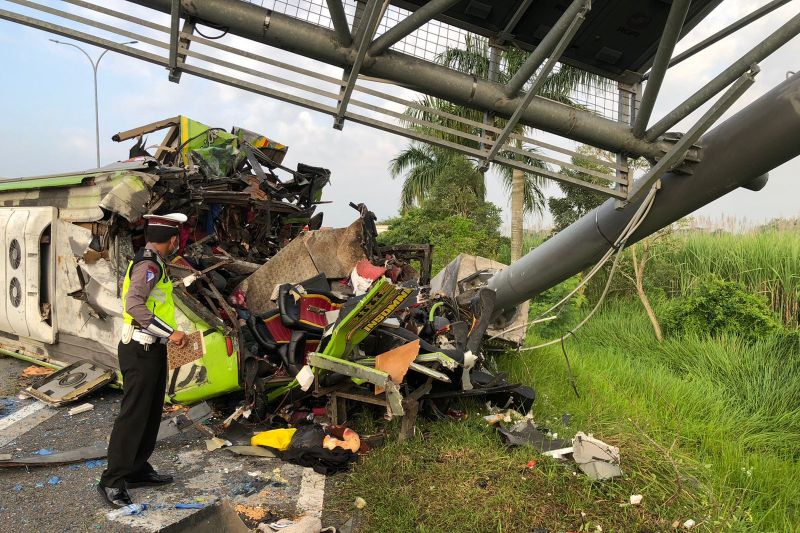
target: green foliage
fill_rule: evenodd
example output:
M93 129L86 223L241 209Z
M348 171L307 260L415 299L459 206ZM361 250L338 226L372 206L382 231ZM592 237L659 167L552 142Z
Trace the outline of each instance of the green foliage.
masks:
M687 294L698 281L709 275L715 275L724 279L739 282L750 292L765 295L771 307L787 327L797 327L800 310L800 232L795 229L783 230L767 229L746 234L712 233L691 232L685 236L685 245L673 256L667 255L662 259L678 266L666 290L671 293Z
M410 207L399 217L386 221L390 228L379 236L381 244L429 243L433 245L433 273L438 272L460 253L472 254L499 260L501 255L507 248L507 239L500 234L499 229L501 224L500 209L490 202L486 202L469 188L469 176L453 168L445 171L443 178L435 181L421 207Z
M477 171L472 161L463 155L453 151L425 144L413 142L390 162L390 174L395 177L406 174L401 195L401 211L414 206L420 206L433 194L432 190L438 181L454 180L469 191L470 195L482 200L485 195L485 183L483 174Z
M690 294L702 280L713 276L740 283L750 293L763 295L771 308L787 328L797 328L800 311L800 232L789 225L787 230L778 230L772 223L764 229L745 234L711 233L679 230L653 244L651 257L645 270L644 281L645 290L652 296L673 297ZM635 289L629 279L632 275L629 257L620 260L620 273L612 283L609 295L613 297L635 297ZM605 273L601 273L588 284L586 295L594 302L599 295L606 280Z
M683 333L708 334L713 336L728 335L736 335L747 340L755 340L777 330L779 326L765 302L757 296L749 293L740 284L716 278L710 278L702 281L692 294L673 300L667 308L663 316L664 326L669 333Z
M587 188L558 181L557 185L564 195L563 197L551 197L548 201L548 206L554 221L554 232L560 231L568 226L596 207L603 203L606 199L604 195ZM590 147L580 146L577 151L587 157L572 156L571 160L573 165L603 174L610 174L611 170L606 166L601 165L588 157L596 157L604 154L599 154ZM599 185L609 186L610 182L591 174L578 170L563 167L560 173L570 178Z

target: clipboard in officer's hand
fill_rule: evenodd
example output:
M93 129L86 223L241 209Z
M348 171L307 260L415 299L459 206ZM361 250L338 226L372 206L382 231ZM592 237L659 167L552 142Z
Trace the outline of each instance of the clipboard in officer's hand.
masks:
M203 333L199 331L186 334L186 342L183 347L179 347L174 343L168 341L167 348L167 355L168 369L171 370L192 362L202 358L205 353L205 346Z

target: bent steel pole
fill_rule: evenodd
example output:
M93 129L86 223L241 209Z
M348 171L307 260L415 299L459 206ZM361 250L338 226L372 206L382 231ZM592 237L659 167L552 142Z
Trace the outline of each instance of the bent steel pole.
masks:
M181 0L181 9L184 14L226 27L230 34L256 41L342 68L350 67L356 61L357 49L341 46L336 32L256 5L236 0ZM376 58L367 54L361 70L362 74L387 80L404 87L456 103L509 118L521 101L520 97L508 98L504 86L393 50L388 50ZM537 96L522 115L520 122L528 126L611 151L658 159L664 152L661 145L633 137L629 125L602 118L589 111L575 108ZM164 13L171 13L171 0L127 0Z
M791 77L701 138L702 160L693 167L693 175L668 173L661 178L661 188L657 194L648 216L627 242L632 244L740 187L763 184L763 175L800 154L800 96L800 73ZM604 255L637 210L642 200L617 210L613 199L606 202L571 225L489 280L488 287L497 291L496 310L508 310L565 280L595 263Z

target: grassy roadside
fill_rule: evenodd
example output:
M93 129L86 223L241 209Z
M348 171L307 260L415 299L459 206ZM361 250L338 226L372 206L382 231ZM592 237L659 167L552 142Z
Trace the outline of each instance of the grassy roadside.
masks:
M339 478L326 506L347 516L354 496L367 499L361 531L530 531L540 528L556 531L642 531L665 531L691 517L702 531L797 531L800 524L800 372L800 354L797 338L775 337L747 346L734 339L715 340L686 337L655 343L644 314L634 301L611 304L566 344L581 396L576 398L569 385L560 348L502 356L497 364L514 379L535 386L539 395L533 409L536 421L567 437L581 429L621 448L624 477L606 483L592 483L569 465L541 459L532 449L507 450L480 418L480 404L465 404L470 416L464 421L422 422L422 437L402 444L394 442L371 452L351 473ZM632 493L645 495L642 506L621 506ZM561 427L561 414L571 413L570 427ZM538 461L532 470L524 468L530 458Z

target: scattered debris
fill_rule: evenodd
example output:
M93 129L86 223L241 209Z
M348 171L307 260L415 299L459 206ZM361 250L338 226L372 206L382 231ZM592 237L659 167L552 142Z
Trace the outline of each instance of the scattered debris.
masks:
M233 503L229 500L220 500L208 505L186 515L177 522L162 530L172 533L248 533L252 530L245 525L236 511Z
M107 443L99 443L92 446L84 447L64 452L53 453L52 451L44 449L35 452L32 456L0 460L0 468L25 467L45 466L62 465L87 461L93 459L100 459L106 457L107 453Z
M199 429L202 427L201 432L205 432L205 428L199 423L211 416L212 410L206 401L193 406L185 413L180 413L175 416L168 419L162 420L159 428L158 441L178 434L191 427Z
M25 393L46 403L57 406L72 402L111 382L117 377L112 368L88 361L78 361L55 372L49 373L47 378L25 389Z
M358 452L361 447L360 437L356 432L349 428L329 426L326 430L327 434L324 436L322 447L328 450L333 450L339 448L353 452Z
M43 456L50 455L54 452L48 449L43 448L33 452L34 455L38 455Z
M682 524L684 529L689 529L693 528L696 524L696 522L692 519L688 519Z
M573 439L573 458L581 470L594 480L603 480L621 475L619 449L582 432L578 432Z
M246 517L249 519L257 522L262 520L268 515L268 510L262 507L258 506L250 506L243 504L238 504L234 507L237 513Z
M277 457L275 453L263 447L257 446L244 446L234 445L223 448L226 450L239 455L264 457L271 458Z
M97 459L93 460L89 460L84 463L87 469L104 468L108 465L107 460L103 459Z
M61 482L61 478L58 476L50 476L52 477L48 478L48 484L52 485L56 485L60 483Z
M21 376L27 378L47 376L53 373L53 369L46 367L33 365L25 368L22 372Z
M289 428L285 429L276 429L258 433L251 438L251 446L261 446L280 451L284 451L289 448L293 436L297 430L294 428Z
M548 455L555 458L562 458L573 451L568 441L558 439L556 434L544 429L539 429L533 420L531 413L524 415L513 409L501 410L491 407L492 413L483 417L486 421L495 426L508 446L521 446L526 445L531 446L544 455Z
M148 504L136 504L134 503L114 510L107 513L106 516L108 520L113 520L120 517L126 516L137 515L143 512L148 509Z
M296 520L282 519L269 524L259 524L257 531L271 533L275 531L280 531L284 533L319 533L323 531L320 517L302 516Z
M202 509L210 505L206 503L176 503L174 506L175 509Z
M631 495L629 499L630 506L631 505L638 505L642 503L643 497L644 496L636 494L638 495Z
M72 416L94 410L94 405L90 403L86 403L79 406L73 408L68 411L68 416Z
M233 444L229 441L218 437L214 437L205 441L206 447L208 451L213 451L227 446L231 446Z

